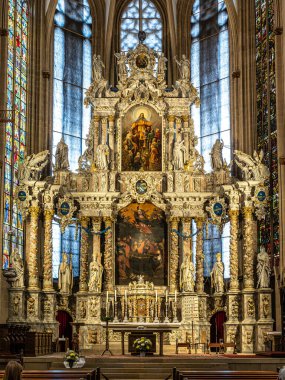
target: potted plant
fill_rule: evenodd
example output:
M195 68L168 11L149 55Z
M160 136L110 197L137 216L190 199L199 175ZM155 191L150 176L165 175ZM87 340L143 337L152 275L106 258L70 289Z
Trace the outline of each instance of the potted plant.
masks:
M145 356L147 351L148 352L149 352L152 346L152 344L151 340L145 337L142 337L138 338L134 341L133 346L134 347L136 351L140 353L140 356Z
M70 369L71 368L72 368L75 362L77 362L79 359L79 357L77 353L73 350L68 350L65 355L65 362L67 362Z

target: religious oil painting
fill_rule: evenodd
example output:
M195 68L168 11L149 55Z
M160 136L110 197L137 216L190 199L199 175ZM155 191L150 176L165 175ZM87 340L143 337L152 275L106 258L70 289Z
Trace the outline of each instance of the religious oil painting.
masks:
M132 281L137 281L139 275L143 275L145 281L150 281L157 285L165 285L167 277L166 233L166 225L164 212L160 209L150 203L139 204L137 203L132 203L120 211L116 225L116 285L126 285Z
M153 108L146 106L137 106L130 109L123 118L122 126L122 171L162 171L162 156L161 152L162 142L162 135L161 118Z

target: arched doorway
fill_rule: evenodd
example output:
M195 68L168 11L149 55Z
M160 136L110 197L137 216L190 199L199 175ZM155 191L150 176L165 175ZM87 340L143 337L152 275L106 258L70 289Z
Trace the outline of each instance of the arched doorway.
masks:
M210 332L210 342L213 343L217 343L221 341L221 340L224 341L224 324L226 321L226 315L225 311L219 311L214 314L213 315L210 320L211 327Z
M68 338L70 343L72 342L72 324L73 320L71 316L67 311L63 310L58 310L57 314L56 319L59 323L59 338L66 337L64 338Z

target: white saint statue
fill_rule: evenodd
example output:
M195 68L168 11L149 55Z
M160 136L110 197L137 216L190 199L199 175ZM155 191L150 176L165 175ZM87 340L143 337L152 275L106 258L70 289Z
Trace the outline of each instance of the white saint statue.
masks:
M174 169L176 170L180 170L184 168L184 157L186 152L186 148L184 145L184 141L178 142L179 141L175 141L173 149L173 161Z
M193 262L191 261L189 256L186 256L181 266L180 271L180 287L181 291L188 292L193 292L195 283L194 274L195 270Z
M19 252L18 248L15 248L12 252L10 257L12 268L16 271L16 275L15 279L13 283L13 287L24 287L24 266L22 258L19 253Z
M101 263L96 259L95 259L90 263L89 270L89 281L88 285L89 287L89 291L96 291L100 292L101 291L102 281L103 267Z
M176 62L179 67L180 75L182 80L190 81L190 62L186 57L183 53L181 61L178 61L175 57Z
M164 76L165 74L167 58L164 55L164 53L161 53L158 59L158 69L157 71L158 75Z
M258 276L257 288L267 288L269 287L270 275L271 271L270 267L269 256L266 251L264 246L260 247L260 251L257 256L257 278Z
M109 153L109 148L107 144L99 144L96 151L96 165L99 170L106 170L108 169L110 152Z
M210 154L211 158L211 163L213 171L222 169L223 167L224 162L223 161L222 150L224 145L223 140L221 140L217 139L213 146Z
M211 272L211 287L215 289L215 293L223 293L224 291L224 267L223 263L221 259L221 253L217 253L216 256L216 263L215 263Z
M63 136L57 145L55 156L55 171L60 170L68 170L69 168L68 150L68 146L65 142Z
M100 55L96 56L96 54L94 54L93 57L93 81L96 82L100 82L103 78L103 68L105 68L105 67L102 60Z
M120 53L115 53L116 59L117 57L118 73L120 79L127 75L127 69L126 62L127 58L124 51Z
M60 293L70 294L72 290L73 284L73 277L72 260L72 256L70 253L70 260L68 264L68 258L66 253L64 252L62 256L62 261L59 267L58 284L58 288L59 286Z

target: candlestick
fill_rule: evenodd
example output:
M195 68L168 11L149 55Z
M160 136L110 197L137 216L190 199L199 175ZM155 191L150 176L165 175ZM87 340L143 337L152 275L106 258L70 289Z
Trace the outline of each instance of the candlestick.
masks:
M177 301L177 291L175 289L175 304Z
M168 291L167 289L165 294L166 300L166 304L168 301Z
M158 305L157 294L157 290L156 293L156 300L154 308L155 306L155 317L153 322L155 323L159 323L158 314Z
M125 290L125 299L127 299L127 290Z
M168 302L166 302L165 305L165 316L164 323L169 323L170 321L168 317Z
M106 297L106 304L108 304L109 299L109 295L107 290Z
M158 300L158 294L156 289L156 304Z
M127 297L127 293L125 289L125 305L124 310L125 308L124 313L124 318L123 322L128 322L128 306Z
M177 314L177 303L175 299L175 301L173 307L173 323L178 323ZM175 297L176 299L176 294L175 293Z
M114 296L115 302L117 302L117 292L115 288L115 291Z

